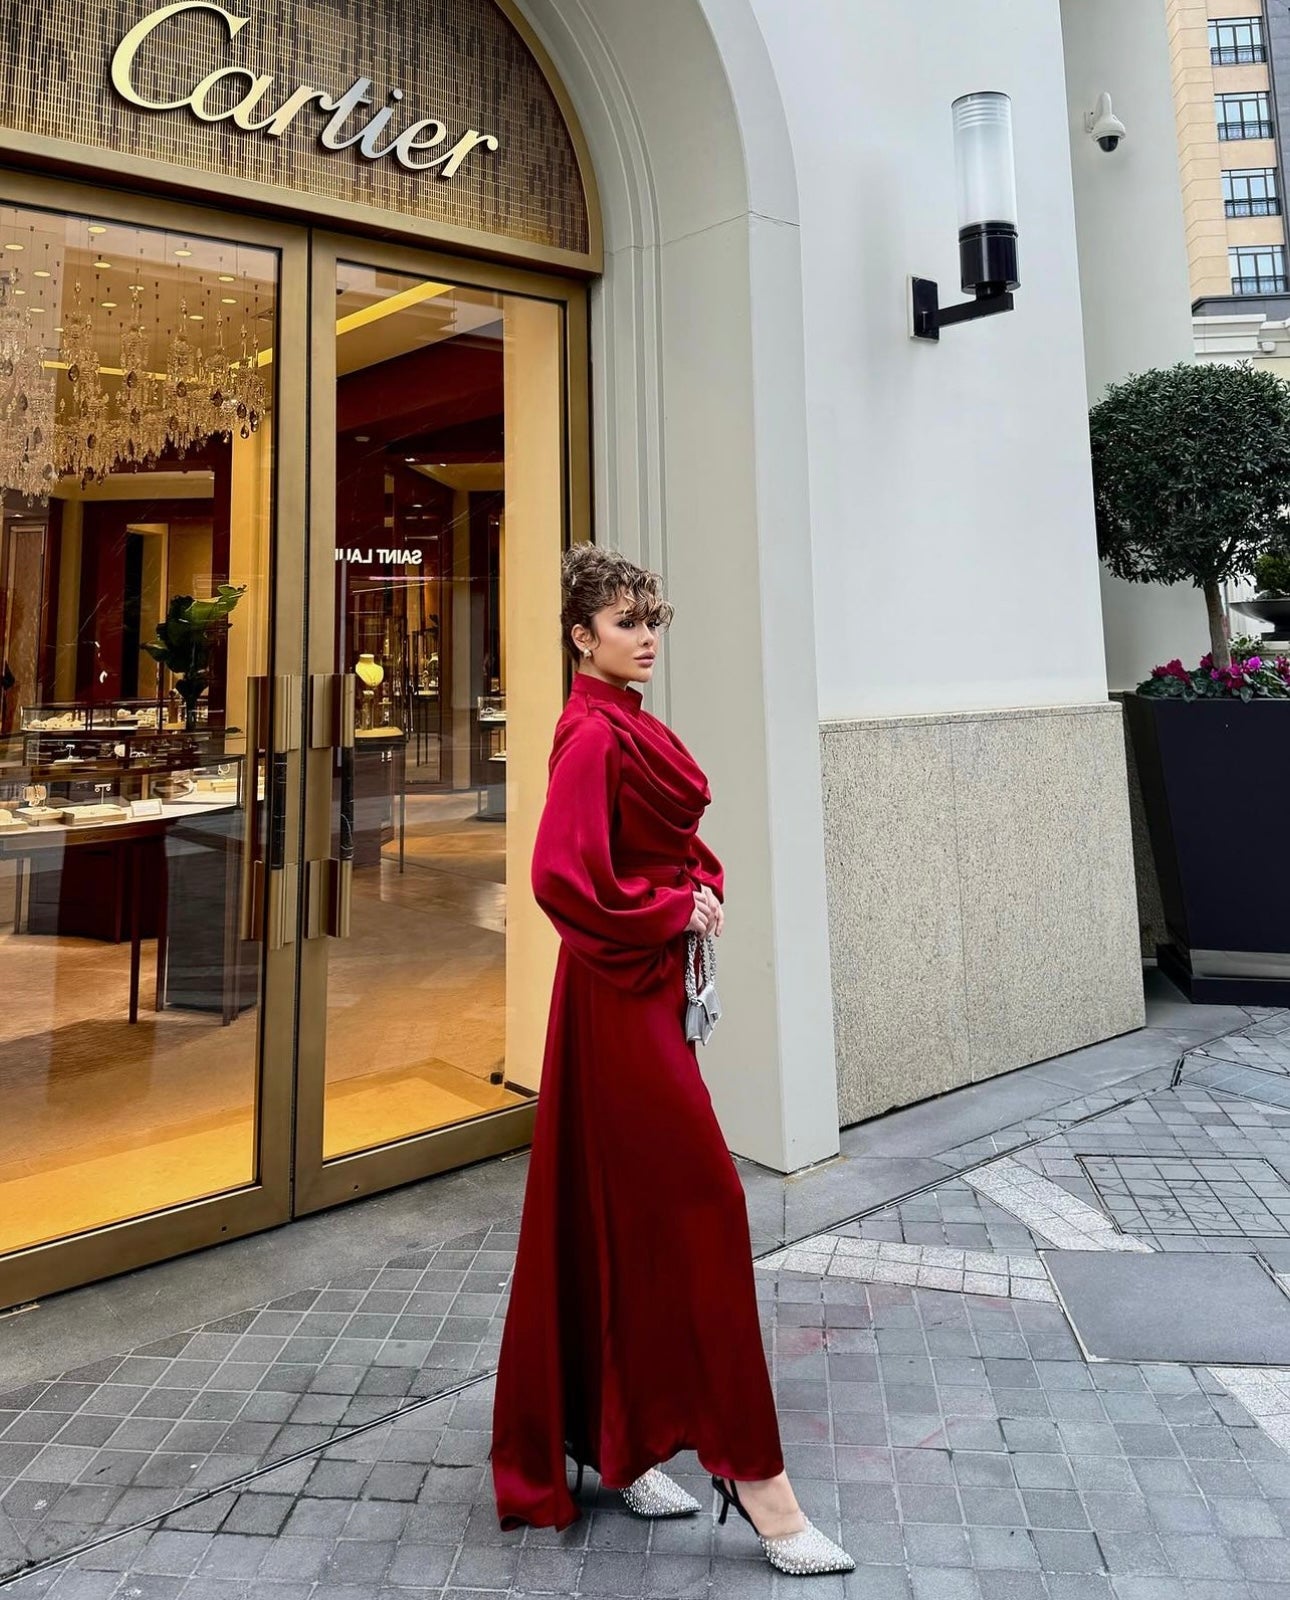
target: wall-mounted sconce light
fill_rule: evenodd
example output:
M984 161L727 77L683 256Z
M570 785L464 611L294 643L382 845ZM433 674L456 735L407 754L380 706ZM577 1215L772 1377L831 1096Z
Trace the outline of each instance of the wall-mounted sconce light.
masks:
M1018 289L1017 214L1010 97L1003 93L983 92L961 96L952 105L958 198L961 281L963 291L975 298L941 309L936 281L911 277L911 336L936 341L941 328L1014 309L1012 290Z

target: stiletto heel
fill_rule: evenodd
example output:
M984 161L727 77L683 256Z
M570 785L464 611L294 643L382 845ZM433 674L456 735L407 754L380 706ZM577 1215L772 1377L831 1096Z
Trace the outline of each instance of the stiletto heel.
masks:
M573 1493L576 1495L581 1493L583 1482L584 1462L579 1459L570 1442L566 1440L565 1445L566 1455L574 1460L577 1470Z
M855 1569L855 1562L849 1555L811 1523L803 1512L804 1527L794 1533L774 1538L768 1538L760 1534L739 1497L735 1480L722 1480L714 1474L711 1481L722 1503L718 1523L724 1525L731 1504L752 1527L770 1564L778 1570L791 1575L808 1575L849 1572Z

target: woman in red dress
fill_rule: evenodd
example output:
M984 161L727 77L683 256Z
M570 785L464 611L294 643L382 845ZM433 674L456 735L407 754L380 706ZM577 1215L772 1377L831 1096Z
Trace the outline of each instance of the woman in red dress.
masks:
M578 546L564 556L562 628L565 646L578 664L570 698L556 725L546 801L534 846L532 891L561 936L511 1295L500 1352L493 1417L492 1464L500 1526L567 1526L581 1515L567 1484L566 1455L595 1469L639 1516L683 1516L701 1509L657 1464L691 1448L712 1476L725 1515L731 1503L752 1523L772 1564L787 1572L848 1571L855 1564L800 1511L786 1474L757 1311L745 1197L684 1029L686 933L722 933L723 867L696 834L711 795L704 775L674 732L647 711L632 684L651 680L661 631L672 619L657 576L598 546Z

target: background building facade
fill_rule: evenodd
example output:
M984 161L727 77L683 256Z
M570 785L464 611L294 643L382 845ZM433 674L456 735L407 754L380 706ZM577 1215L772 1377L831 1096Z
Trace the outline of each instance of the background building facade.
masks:
M1282 11L1228 0L1169 0L1168 16L1192 297L1197 312L1217 315L1234 299L1247 306L1287 292L1283 192L1286 147L1279 93L1289 88L1290 40Z

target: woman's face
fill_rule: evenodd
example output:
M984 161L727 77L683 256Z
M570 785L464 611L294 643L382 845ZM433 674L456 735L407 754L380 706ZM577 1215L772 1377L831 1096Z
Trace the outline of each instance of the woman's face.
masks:
M589 645L593 649L590 657L582 656L581 670L589 671L621 687L631 683L650 683L658 650L660 631L645 621L630 622L631 602L625 593L617 601L594 614L596 638L582 628L574 630L574 640L580 649Z

